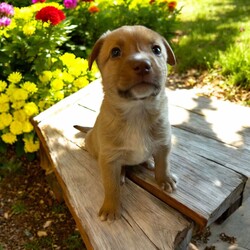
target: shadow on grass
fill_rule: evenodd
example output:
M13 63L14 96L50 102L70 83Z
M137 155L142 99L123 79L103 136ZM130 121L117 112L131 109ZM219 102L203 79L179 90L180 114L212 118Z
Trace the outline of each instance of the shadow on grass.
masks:
M175 51L179 62L177 67L181 72L192 68L196 68L202 70L206 69L215 62L219 55L219 51L226 51L228 48L236 43L238 44L242 43L240 38L242 32L246 32L246 27L249 20L250 6L250 2L243 0L235 1L237 0L228 0L223 2L215 1L211 4L207 3L207 9L197 9L198 14L193 13L198 17L193 21L187 21L183 20L179 22L178 27L179 27L180 39L178 39ZM182 10L185 11L185 5Z

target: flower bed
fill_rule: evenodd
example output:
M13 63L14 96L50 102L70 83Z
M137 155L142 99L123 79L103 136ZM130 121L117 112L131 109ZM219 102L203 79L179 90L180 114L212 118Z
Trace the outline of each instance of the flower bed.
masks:
M81 1L71 0L57 1L33 0L30 6L16 7L4 2L0 4L0 151L4 152L9 144L15 144L18 155L33 153L39 149L39 143L29 119L65 97L85 86L97 77L97 70L96 66L90 73L86 58L96 39L106 30L116 28L122 25L142 24L159 32L167 38L171 37L178 12L176 8L176 1L156 0L147 1L139 0L134 1L124 0L111 2L106 0L95 1Z

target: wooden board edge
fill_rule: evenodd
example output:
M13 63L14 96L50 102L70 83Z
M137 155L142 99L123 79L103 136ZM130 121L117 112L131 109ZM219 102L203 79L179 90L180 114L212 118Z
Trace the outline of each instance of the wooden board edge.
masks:
M135 183L156 197L164 202L171 207L175 209L185 216L193 221L198 224L199 230L201 230L207 226L208 226L208 220L204 217L194 211L182 203L181 203L174 198L167 194L167 193L162 191L154 181L149 178L148 180L140 178L132 169L133 168L129 168L129 170L126 170L126 176ZM146 169L145 169L145 171L151 171Z
M70 204L67 194L67 190L66 186L64 182L60 176L60 174L56 171L56 167L54 166L53 161L50 155L50 151L48 147L45 139L42 132L39 127L38 124L40 124L36 121L32 119L32 123L34 126L36 132L42 145L44 152L49 160L51 165L53 168L53 172L55 175L58 182L58 183L62 189L62 195L65 202L73 217L78 229L79 229L81 237L84 242L84 243L88 250L94 250L94 249L89 239L89 238L81 224L78 220L78 218L75 212L74 213L74 209Z
M216 221L217 220L224 220L229 216L238 208L239 208L242 203L243 197L244 188L246 183L246 177L242 175L242 177L244 181L229 195L223 203L224 205L227 204L228 208L223 210L221 207L218 207L211 215L208 223L210 224ZM216 213L216 217L215 215ZM222 219L221 217L222 215Z

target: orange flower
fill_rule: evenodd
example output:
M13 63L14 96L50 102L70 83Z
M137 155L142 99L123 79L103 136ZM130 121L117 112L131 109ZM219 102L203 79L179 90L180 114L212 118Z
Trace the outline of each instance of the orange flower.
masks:
M169 11L174 11L176 9L177 3L176 1L172 1L168 2L168 7Z
M100 9L95 5L93 5L89 7L88 10L90 13L96 13L100 11Z

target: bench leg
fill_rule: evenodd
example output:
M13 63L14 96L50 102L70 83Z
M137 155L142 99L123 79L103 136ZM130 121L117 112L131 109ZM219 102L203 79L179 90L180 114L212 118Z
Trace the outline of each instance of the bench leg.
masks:
M53 171L53 167L48 157L45 149L41 142L40 145L40 149L39 153L40 159L40 165L45 171L46 179L52 191L53 191L54 195L58 202L63 202L63 192L59 184Z

